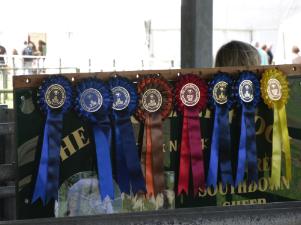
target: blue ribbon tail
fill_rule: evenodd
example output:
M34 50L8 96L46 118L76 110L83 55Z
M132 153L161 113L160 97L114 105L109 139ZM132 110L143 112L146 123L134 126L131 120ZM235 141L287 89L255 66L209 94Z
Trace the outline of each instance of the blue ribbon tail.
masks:
M210 158L209 169L207 179L207 185L208 187L212 186L215 188L217 184L218 167L219 153L219 141L218 143L219 135L219 128L218 119L220 112L220 108L218 107L216 107L215 111L214 120L213 135L212 133L211 148Z
M48 126L46 122L44 129L43 144L42 149L39 166L37 178L31 203L33 203L39 199L40 197L44 206L45 206L46 202L46 191L47 179L48 159Z
M140 191L144 192L145 193L146 192L146 188L145 181L142 171L139 160L137 147L136 145L134 133L130 118L125 118L125 119L120 122L122 122L120 128L121 128L122 138L123 153L125 157L128 170L128 171L130 175L130 179L132 188L132 192L135 194Z
M125 193L130 194L130 181L128 169L127 167L125 155L122 142L122 136L127 135L127 131L126 133L123 132L118 124L118 122L116 122L115 127L114 125L115 136L114 140L115 140L115 150L116 170L116 179L121 192L121 193ZM116 120L117 121L117 117Z
M224 187L228 184L234 185L232 173L231 156L231 148L230 135L229 116L229 112L227 107L222 105L219 117L219 144L220 152L219 150L220 158L220 164L221 178L223 186Z
M110 129L110 125L108 124L102 124L98 125L94 125L93 127L95 144L96 146L97 166L98 172L99 188L102 200L104 200L107 196L114 200L114 189L112 173L112 168L110 154L110 146L109 142L111 134Z
M235 187L237 187L244 179L245 170L246 156L246 141L247 135L245 119L245 112L244 105L242 111L241 124L241 128L240 133L241 131L239 148L238 155L238 162L236 174L236 180Z
M255 108L251 106L247 106L245 109L245 113L246 133L246 145L247 151L248 171L248 182L257 182L258 180L258 176L257 155L256 140L255 119Z
M46 188L46 192L47 196L46 200L47 204L52 198L57 201L58 197L59 180L60 158L60 152L62 135L63 121L63 114L61 113L53 112L50 110L48 111L46 123L48 127L48 170L47 172L48 180Z

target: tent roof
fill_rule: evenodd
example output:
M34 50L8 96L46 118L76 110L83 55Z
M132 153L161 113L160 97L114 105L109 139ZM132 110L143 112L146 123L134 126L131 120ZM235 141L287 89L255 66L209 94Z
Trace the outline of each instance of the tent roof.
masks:
M152 19L154 29L180 29L180 14L181 0L112 0L108 1L90 0L76 0L72 1L62 0L7 0L0 3L5 6L1 12L1 17L5 19L6 23L2 24L1 31L9 30L26 31L48 31L52 30L71 31L80 31L100 28L109 30L113 27L125 27L137 26L137 23L142 24L143 20ZM249 30L254 29L258 30L263 29L277 29L280 23L289 17L301 11L301 0L213 0L214 29L238 29Z
M278 29L279 25L285 20L291 16L301 12L301 1L299 0L233 0L214 0L214 29L232 29L259 30L263 29L267 30L272 29Z

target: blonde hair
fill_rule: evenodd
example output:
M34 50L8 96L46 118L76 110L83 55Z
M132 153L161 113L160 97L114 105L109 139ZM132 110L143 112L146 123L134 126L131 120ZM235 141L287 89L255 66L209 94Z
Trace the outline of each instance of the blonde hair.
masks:
M260 65L260 56L256 48L249 44L239 41L232 41L224 45L218 50L215 61L215 66L217 67L234 66L249 66Z

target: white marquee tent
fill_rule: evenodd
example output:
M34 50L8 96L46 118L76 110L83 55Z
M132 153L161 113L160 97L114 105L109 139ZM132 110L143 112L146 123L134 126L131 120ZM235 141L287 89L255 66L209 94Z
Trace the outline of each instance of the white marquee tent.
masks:
M301 17L301 0L214 0L214 42L213 40L214 53L224 43L234 39L241 40L253 44L257 42L262 44L273 45L273 49L275 56L275 64L290 63L292 54L291 49L293 45L299 45L301 49L301 31L298 31L299 22Z
M59 56L67 65L88 66L88 58L92 58L92 65L101 62L103 68L112 66L112 59L116 59L116 69L140 69L142 60L174 60L178 67L180 59L180 0L112 0L108 1L94 0L76 0L72 1L64 0L1 0L2 7L1 12L2 23L0 29L0 44L6 45L9 50L13 48L21 49L28 32L47 32L48 56L53 59ZM291 45L301 45L301 33L298 29L298 22L301 18L301 0L214 0L213 39L213 56L221 45L233 39L240 40L250 43L259 42L273 45L276 63L289 63L291 59ZM145 21L151 21L151 35L149 38L145 28ZM53 62L49 60L49 65L57 64L57 58ZM102 68L94 68L98 70Z

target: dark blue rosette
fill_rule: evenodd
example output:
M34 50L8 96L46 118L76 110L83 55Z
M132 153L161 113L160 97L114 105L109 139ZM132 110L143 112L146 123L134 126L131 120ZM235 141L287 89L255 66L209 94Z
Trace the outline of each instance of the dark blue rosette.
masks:
M43 205L47 204L52 199L57 200L58 196L59 177L60 157L60 151L62 135L63 121L63 115L72 107L72 87L70 82L65 77L57 75L53 75L43 81L43 84L39 87L38 94L38 103L41 109L47 116L45 124L41 156L37 178L32 199L32 204L40 198L42 199Z
M114 199L114 191L111 160L110 155L111 125L110 120L110 116L113 99L112 95L105 83L98 79L94 78L89 78L82 81L76 86L75 109L80 117L89 122L93 128L94 138L96 149L96 154L98 174L99 185L99 189L102 200L104 200L107 198Z
M211 143L211 149L209 169L208 173L207 182L207 187L212 186L215 188L217 184L218 172L218 168L220 168L220 175L223 187L228 184L233 185L233 181L231 161L231 151L229 117L229 111L233 105L233 91L232 93L233 84L232 79L225 73L219 73L214 76L213 80L209 82L209 101L210 105L215 112L214 119L214 125Z
M76 94L74 103L75 107L74 107L77 112L78 112L79 116L83 118L89 122L94 124L98 124L107 119L106 116L107 116L111 113L112 109L113 98L110 90L104 82L98 79L94 78L89 78L80 82L76 87ZM92 107L91 109L87 108L90 111L88 111L84 109L86 108L82 107L81 101L82 93L89 89L94 89L98 91L101 95L102 97L102 103L100 106L98 110L95 110L98 108L94 108Z
M140 192L146 192L145 183L139 160L133 128L130 118L136 110L138 102L138 97L136 88L130 80L118 76L110 79L108 83L113 95L113 100L112 125L114 133L114 139L113 143L114 147L116 164L116 179L121 192L130 194L131 189L134 194Z
M260 84L254 72L245 71L240 73L240 77L235 84L234 89L235 96L239 107L241 107L241 131L239 148L238 157L238 161L235 186L239 185L244 179L245 169L247 160L248 175L247 178L248 182L257 182L258 178L257 160L256 141L255 118L255 114L256 108L260 100Z

